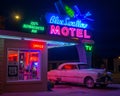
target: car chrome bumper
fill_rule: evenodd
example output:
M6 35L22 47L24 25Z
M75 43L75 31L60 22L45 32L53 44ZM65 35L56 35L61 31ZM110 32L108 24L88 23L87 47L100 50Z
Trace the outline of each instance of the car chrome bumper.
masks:
M96 80L96 83L103 84L111 84L112 82L112 78L109 76L102 76L104 77L100 77L100 78Z

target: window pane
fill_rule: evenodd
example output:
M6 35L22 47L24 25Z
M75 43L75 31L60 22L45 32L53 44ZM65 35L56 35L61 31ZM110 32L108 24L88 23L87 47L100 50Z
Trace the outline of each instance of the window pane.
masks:
M36 79L40 79L40 66L39 68L40 64L40 52L36 50L20 50L19 57L19 62L20 60L19 65L19 79L22 80L29 80Z
M19 80L28 80L30 77L29 62L29 51L27 50L20 50L19 53Z
M11 65L15 64L18 64L18 50L16 49L9 49L8 52L8 64L13 64Z
M39 60L40 60L39 56L39 52L30 52L30 63L31 69L32 79L39 79L40 77L40 71Z
M18 50L16 49L8 49L8 55L7 53L8 58L7 63L8 61L8 80L18 80Z

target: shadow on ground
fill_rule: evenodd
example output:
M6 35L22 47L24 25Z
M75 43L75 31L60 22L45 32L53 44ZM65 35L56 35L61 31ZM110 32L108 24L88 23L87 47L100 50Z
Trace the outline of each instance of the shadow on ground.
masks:
M59 83L61 84L57 84L56 83L55 88L70 88L75 87L86 88L85 86L83 85L76 84L66 83ZM96 87L91 89L91 90L97 89L102 90L119 90L120 89L120 85L116 84L112 84L108 85L108 86L104 88L105 87L96 86ZM91 88L87 88L88 89L89 89Z

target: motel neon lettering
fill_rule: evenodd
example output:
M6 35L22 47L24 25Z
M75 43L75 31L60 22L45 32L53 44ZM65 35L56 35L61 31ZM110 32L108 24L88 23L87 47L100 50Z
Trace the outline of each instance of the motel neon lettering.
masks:
M77 20L71 21L70 18L66 17L65 19L61 19L60 17L56 16L51 16L50 20L49 21L50 24L56 24L68 26L75 27L83 28L87 28L88 24L82 23L82 21L81 20Z
M50 34L62 36L66 37L71 36L69 37L81 38L90 39L91 37L91 36L87 34L87 30L76 28L62 27L61 27L57 25L58 26L52 25L50 25Z

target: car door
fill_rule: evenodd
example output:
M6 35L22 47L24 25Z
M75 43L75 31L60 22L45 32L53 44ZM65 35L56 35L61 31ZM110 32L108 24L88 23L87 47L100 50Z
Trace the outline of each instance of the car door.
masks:
M76 83L77 81L77 70L75 66L76 65L72 65L68 64L66 66L65 64L61 70L61 81L66 82Z

